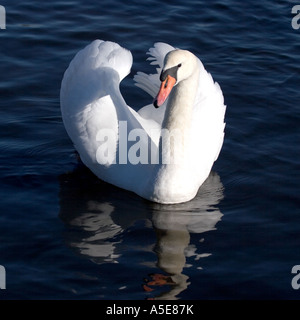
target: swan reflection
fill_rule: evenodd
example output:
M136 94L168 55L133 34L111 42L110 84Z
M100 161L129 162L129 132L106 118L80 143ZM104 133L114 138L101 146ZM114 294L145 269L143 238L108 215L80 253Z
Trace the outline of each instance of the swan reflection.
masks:
M184 291L189 286L189 277L183 273L189 266L185 260L196 261L213 254L209 252L197 252L201 246L203 238L197 243L190 243L190 237L193 232L199 234L216 229L216 225L223 215L217 206L223 197L223 186L217 174L211 173L208 179L202 186L194 199L186 203L171 205L163 205L145 201L135 195L116 188L87 175L86 171L82 175L82 168L61 177L60 202L60 217L67 225L65 237L68 245L81 255L86 256L97 264L108 263L118 263L121 256L127 254L124 248L126 241L126 231L138 221L145 221L145 228L154 228L156 236L156 243L152 245L157 256L156 266L161 270L154 274L149 274L143 285L146 295L152 299L177 299L180 292ZM144 266L150 265L147 261L143 261ZM194 262L200 270L199 262ZM144 245L139 243L139 250ZM145 276L141 275L141 280Z
M70 225L80 227L85 231L87 231L89 235L75 242L70 243L71 246L77 248L81 254L94 258L103 258L103 261L115 262L119 256L114 253L117 242L113 242L105 241L111 239L119 233L122 232L122 228L118 225L114 223L111 217L111 213L113 212L114 208L110 203L98 203L94 201L89 201L87 204L87 212L82 214L70 221Z
M185 203L174 205L166 205L152 204L153 212L152 219L154 228L157 235L157 241L155 249L158 259L157 266L169 276L163 277L157 275L151 276L152 280L145 285L146 290L151 291L154 289L149 285L160 285L167 284L165 281L169 282L171 289L167 292L159 295L158 299L175 299L178 294L187 288L188 284L188 277L182 273L184 268L189 266L186 263L186 258L194 257L194 261L208 256L212 253L198 253L195 244L190 244L190 233L202 233L216 229L216 225L223 215L219 210L217 205L223 198L223 188L219 176L215 173L211 173L207 180L200 189L195 199Z

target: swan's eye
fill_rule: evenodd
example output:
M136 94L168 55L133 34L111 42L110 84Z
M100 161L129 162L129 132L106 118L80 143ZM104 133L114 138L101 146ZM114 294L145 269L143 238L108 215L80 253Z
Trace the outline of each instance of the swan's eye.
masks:
M177 67L180 68L182 66L181 62L180 65L179 63Z

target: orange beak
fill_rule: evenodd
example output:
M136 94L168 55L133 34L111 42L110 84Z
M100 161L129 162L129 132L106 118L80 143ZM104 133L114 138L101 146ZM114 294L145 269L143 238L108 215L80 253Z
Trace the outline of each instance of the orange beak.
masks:
M169 75L168 74L166 78L161 84L160 89L153 103L156 108L160 107L166 100L170 93L176 82L176 79L173 77Z

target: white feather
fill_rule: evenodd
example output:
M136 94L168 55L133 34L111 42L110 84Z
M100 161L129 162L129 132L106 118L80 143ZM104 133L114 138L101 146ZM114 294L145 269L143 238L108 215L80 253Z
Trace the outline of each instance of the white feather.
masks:
M174 119L174 123L179 123L183 129L188 126L191 133L189 137L189 149L183 152L182 157L186 152L192 160L191 166L178 167L160 163L154 163L150 161L152 155L156 155L159 149L162 126L170 111L165 111L169 100L157 110L151 105L143 107L137 112L128 106L121 95L119 85L123 78L129 74L132 64L132 56L130 52L115 43L96 40L77 53L65 73L62 82L60 96L62 116L66 130L85 165L101 179L117 186L136 193L144 198L161 203L175 203L187 201L193 198L208 175L214 162L217 158L223 143L224 133L224 119L225 109L223 95L219 85L214 82L210 74L208 74L199 59L199 81L194 98L183 93L177 100L192 102L193 109L191 122L187 124L186 120ZM157 43L148 51L150 63L157 66L156 73L148 75L139 71L134 78L137 86L141 88L151 96L155 98L160 86L159 76L164 65L166 55L175 48L167 44ZM148 153L147 163L133 164L128 158L133 149L139 147L140 152ZM105 162L107 158L105 153L99 152L105 145L110 151L110 162ZM113 134L115 139L102 140L105 130ZM129 141L134 137L139 134L140 140ZM120 158L128 160L126 164L120 162ZM179 84L175 91L179 91Z

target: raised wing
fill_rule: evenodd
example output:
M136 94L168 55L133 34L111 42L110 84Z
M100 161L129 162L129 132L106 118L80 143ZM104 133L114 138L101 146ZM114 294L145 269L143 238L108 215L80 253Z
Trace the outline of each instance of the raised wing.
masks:
M142 72L138 72L134 77L135 85L139 87L145 91L154 98L159 90L160 84L159 76L161 72L163 65L165 55L170 51L174 50L175 48L165 43L159 42L154 44L154 47L149 49L150 50L146 53L151 56L147 58L151 65L159 65L156 69L157 73L153 74L147 74Z

